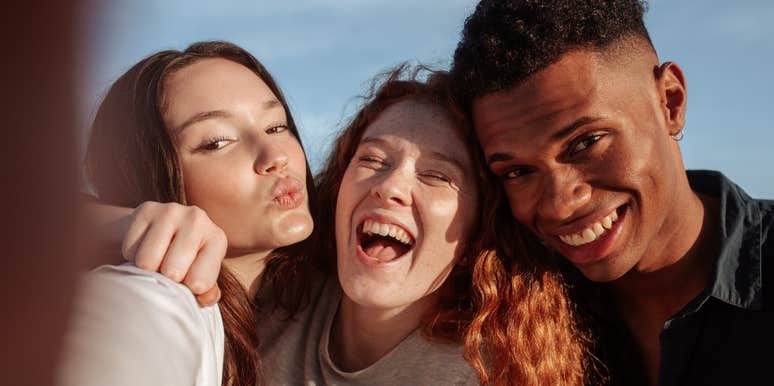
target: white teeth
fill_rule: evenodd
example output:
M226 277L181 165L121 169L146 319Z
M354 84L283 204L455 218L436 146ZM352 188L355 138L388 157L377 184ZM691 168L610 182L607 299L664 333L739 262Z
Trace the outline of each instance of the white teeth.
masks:
M587 243L596 240L597 236L592 229L588 228L586 228L583 232L582 234L584 243Z
M572 234L560 235L559 239L566 244L573 246L578 246L590 243L597 239L608 230L612 228L612 224L618 220L618 216L617 211L613 211L613 212L599 221L591 224L579 232Z
M363 232L369 234L374 234L387 237L391 237L400 242L408 245L412 245L411 237L402 228L392 224L379 223L370 219L363 222Z

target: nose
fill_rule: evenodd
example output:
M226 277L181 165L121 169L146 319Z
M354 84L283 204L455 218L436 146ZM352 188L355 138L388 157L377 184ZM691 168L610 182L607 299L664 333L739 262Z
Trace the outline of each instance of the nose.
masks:
M260 147L259 152L255 160L254 169L257 174L266 175L277 173L284 171L288 165L288 156L286 151L282 147L275 144L267 144Z
M542 195L539 200L537 210L540 217L545 221L558 222L563 222L571 219L573 215L591 199L592 191L591 187L582 177L578 171L570 169L564 169L555 171L547 175Z
M384 172L381 176L381 180L375 181L370 190L371 196L387 205L410 206L412 203L411 178L406 171L397 168Z

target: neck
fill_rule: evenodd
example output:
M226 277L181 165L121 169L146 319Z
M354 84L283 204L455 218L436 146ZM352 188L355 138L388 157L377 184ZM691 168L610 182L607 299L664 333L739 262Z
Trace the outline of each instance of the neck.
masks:
M659 237L671 236L662 248L648 253L642 260L651 265L633 269L621 278L608 284L617 306L630 331L640 345L651 384L655 384L658 377L660 354L659 338L666 320L672 317L706 288L710 275L713 261L710 257L717 251L717 203L712 199L698 196L691 191L691 200L684 201L689 210L681 212L673 221L674 226L668 228L666 232L660 232Z
M671 317L704 289L707 283L712 266L711 256L716 242L716 203L710 198L700 197L691 190L689 198L683 201L686 209L668 221L656 237L668 240L658 248L651 248L641 260L643 262L619 279L609 285L622 307L653 310L657 309Z
M236 278L245 290L250 299L254 298L256 294L261 275L265 267L266 258L272 251L262 251L247 254L227 257L223 262L223 266L227 268Z
M344 371L351 372L361 370L373 364L383 357L393 349L415 330L420 326L422 318L427 311L438 298L435 294L423 298L405 307L389 309L381 309L362 306L354 302L344 295L338 312L334 321L331 331L329 350L332 361Z

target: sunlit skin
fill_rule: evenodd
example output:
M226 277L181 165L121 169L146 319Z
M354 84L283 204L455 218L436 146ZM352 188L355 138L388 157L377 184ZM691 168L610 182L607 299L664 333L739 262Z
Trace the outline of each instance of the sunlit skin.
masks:
M340 339L336 346L345 351L332 354L342 366L351 369L363 368L382 356L418 326L421 318L437 299L437 291L460 258L460 253L475 221L477 196L473 167L465 145L440 107L409 100L389 106L366 130L342 180L336 207L336 234L338 277L345 293L334 330L334 339ZM358 239L358 228L365 218L376 218L382 221L399 224L413 236L414 246L403 255L386 262L369 258L364 254Z
M627 316L627 322L643 348L653 381L658 368L658 336L664 322L704 288L710 263L696 252L707 244L707 235L700 236L706 213L702 201L690 188L675 136L684 128L687 88L680 68L671 62L659 66L657 56L648 48L630 48L603 53L587 50L572 51L522 84L505 91L487 95L474 101L474 122L491 171L498 175L507 194L514 218L532 231L550 247L564 256L592 281L611 282L613 292ZM578 246L569 245L558 237L583 230L613 212L621 218L594 242Z
M223 229L228 239L228 257L241 258L244 263L253 263L274 249L303 240L311 233L313 225L306 194L306 166L304 153L297 138L288 130L285 110L266 84L253 72L240 64L222 58L211 58L200 60L172 74L166 81L162 114L178 154L188 204L204 209L213 222ZM227 259L227 263L239 264L239 259Z
M502 93L488 95L475 101L475 124L491 170L499 176L508 195L513 216L529 228L550 246L564 255L593 281L609 281L617 279L634 268L642 272L654 271L672 263L686 252L698 235L702 218L701 203L688 185L677 142L670 136L679 132L684 124L685 88L682 74L675 64L658 67L654 54L640 53L641 58L630 60L610 58L585 50L568 53L556 63L532 77L524 84ZM607 239L592 248L573 247L561 241L558 236L583 230L585 226L601 219L616 209L622 217Z

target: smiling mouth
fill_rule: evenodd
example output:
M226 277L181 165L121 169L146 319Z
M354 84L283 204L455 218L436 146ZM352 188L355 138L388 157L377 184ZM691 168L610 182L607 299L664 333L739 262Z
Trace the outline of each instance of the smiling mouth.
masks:
M401 257L413 249L415 241L413 236L407 231L396 224L384 223L369 219L366 219L358 228L358 243L365 255L381 262L389 262Z
M577 232L563 235L558 235L558 238L565 244L573 247L577 247L589 244L601 238L613 228L615 223L619 220L619 216L626 206L620 206L598 221L588 224L585 228Z

